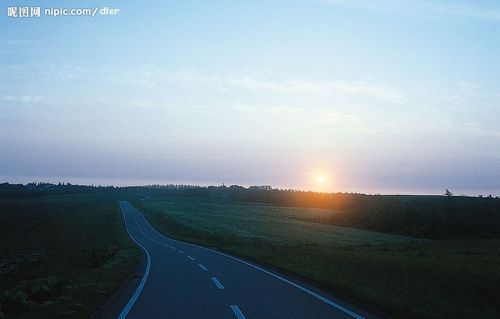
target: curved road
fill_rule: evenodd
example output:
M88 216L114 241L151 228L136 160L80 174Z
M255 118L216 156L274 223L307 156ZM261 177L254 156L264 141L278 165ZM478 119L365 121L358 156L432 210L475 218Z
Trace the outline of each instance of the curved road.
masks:
M242 319L276 319L280 318L293 319L359 319L376 317L356 308L339 301L313 288L270 271L249 262L209 249L171 239L160 234L148 223L141 212L136 209L128 202L120 202L127 229L132 239L143 249L146 256L146 262L140 275L125 288L102 317L115 318L161 318L190 319L196 318L213 319L233 318Z

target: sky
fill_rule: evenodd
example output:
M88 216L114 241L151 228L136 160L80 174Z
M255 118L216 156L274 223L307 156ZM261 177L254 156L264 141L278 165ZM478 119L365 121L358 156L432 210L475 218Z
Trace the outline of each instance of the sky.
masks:
M323 0L183 1L10 0L0 3L0 181L21 182L39 181L126 185L141 184L260 185L318 191L396 194L443 194L446 187L456 194L500 194L500 5L498 1ZM116 16L43 16L43 10L50 7L81 8L106 6L121 9ZM7 18L7 6L42 6L41 18Z

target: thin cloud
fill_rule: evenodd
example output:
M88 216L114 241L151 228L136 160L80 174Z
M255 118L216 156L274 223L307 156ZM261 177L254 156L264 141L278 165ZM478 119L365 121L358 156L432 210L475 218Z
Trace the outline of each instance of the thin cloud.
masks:
M404 96L397 88L385 83L376 83L364 81L350 81L339 79L325 80L286 78L275 75L241 72L230 74L209 74L194 70L166 71L149 66L135 68L124 70L113 68L99 68L94 72L89 72L88 68L79 66L63 65L59 66L49 64L45 65L11 65L7 70L14 79L21 80L30 78L58 80L62 81L83 80L112 82L137 88L156 89L162 93L166 87L177 87L192 90L225 93L231 91L265 92L270 94L288 96L309 95L329 97L344 96L370 98L393 104L401 104L406 101Z
M0 101L9 102L31 103L37 103L43 100L42 99L42 98L38 96L26 95L12 95L7 94L3 95L0 95Z
M255 76L238 75L234 76L215 76L205 75L198 73L178 72L176 73L164 74L164 77L158 77L166 81L189 84L199 85L209 87L218 88L222 90L235 89L239 89L257 91L262 91L279 94L306 94L330 96L330 95L343 94L371 97L383 100L387 102L401 104L404 100L402 93L395 88L388 85L381 85L360 81L329 80L279 79L275 78L271 79Z

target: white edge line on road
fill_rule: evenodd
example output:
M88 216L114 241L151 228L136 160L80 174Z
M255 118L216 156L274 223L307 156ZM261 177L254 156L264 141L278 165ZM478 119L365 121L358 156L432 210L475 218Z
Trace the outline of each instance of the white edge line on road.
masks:
M211 279L214 283L218 289L224 289L223 285L220 282L216 277L211 277Z
M246 318L241 311L237 305L232 305L230 306L234 313L238 319L246 319Z
M289 284L310 295L343 312L357 319L365 319L364 317L359 315L348 309L328 299L298 284L288 280L278 275L257 266L240 259L220 252L214 251L215 252L222 255L235 260L261 271L282 281Z
M221 255L234 260L261 271L273 277L291 285L300 290L312 296L337 309L342 311L347 314L357 319L366 319L366 318L326 298L302 286L276 274L257 266L238 258L218 251L194 244L189 243L180 241L166 236L157 231L147 220L143 214L138 210L134 207L135 210L140 213L140 214L150 228L154 231L161 236L165 238L179 243L196 247Z
M204 265L200 264L197 265L203 270L206 271L208 270Z
M130 299L118 317L118 319L122 319L126 318L126 317L138 298L144 286L149 275L151 264L151 258L149 253L147 249L135 240L132 236L129 230L123 209L120 204L120 209L121 209L125 224L127 232L132 240L139 246L143 249L146 254L147 258L147 262L146 269L144 273L141 281L139 285Z

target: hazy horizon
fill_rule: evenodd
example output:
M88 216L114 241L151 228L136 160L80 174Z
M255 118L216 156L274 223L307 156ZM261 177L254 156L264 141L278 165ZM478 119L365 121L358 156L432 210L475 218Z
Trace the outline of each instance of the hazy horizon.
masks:
M274 187L333 192L354 192L392 194L443 194L446 187L457 195L500 194L500 4L494 1L420 1L274 0L270 1L193 1L105 2L98 4L118 7L121 13L112 17L62 17L31 19L0 18L0 150L0 182L48 181L110 185L114 183L229 185L270 185ZM77 0L63 5L78 7L90 6L88 1ZM62 1L27 2L34 5L62 5Z

